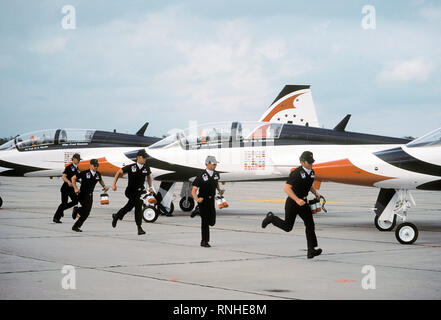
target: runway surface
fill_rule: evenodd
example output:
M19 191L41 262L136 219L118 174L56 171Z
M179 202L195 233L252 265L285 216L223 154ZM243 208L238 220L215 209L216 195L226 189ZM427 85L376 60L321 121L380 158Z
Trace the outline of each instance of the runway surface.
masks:
M142 224L148 234L141 236L137 235L133 211L113 229L110 216L125 204L124 191L127 181L120 180L118 192L110 192L110 206L100 206L98 185L91 214L79 233L73 232L71 210L66 210L62 225L53 223L52 218L60 199L61 179L1 177L0 182L0 194L4 202L0 212L0 299L170 299L174 300L225 299L441 299L441 193L417 191L412 193L417 203L408 213L409 220L419 227L419 237L415 245L402 245L398 243L393 232L378 232L373 223L374 216L370 211L376 200L379 189L324 183L320 191L328 200L328 213L315 215L316 231L323 254L313 259L306 259L306 243L303 221L298 217L293 231L287 233L270 225L264 230L260 225L267 211L283 216L284 203L283 182L251 183L235 183L224 186L230 208L218 210L216 226L211 229L211 248L200 248L200 217L192 219L178 208L180 185L176 188L175 210L173 218L162 216L153 224ZM64 266L73 266L74 272L61 273ZM75 274L75 289L65 289L67 284L72 286ZM106 184L110 186L111 178L105 178Z

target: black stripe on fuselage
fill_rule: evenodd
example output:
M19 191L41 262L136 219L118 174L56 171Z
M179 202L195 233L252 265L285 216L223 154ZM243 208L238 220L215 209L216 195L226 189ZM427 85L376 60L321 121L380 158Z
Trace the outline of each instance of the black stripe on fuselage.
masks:
M394 166L408 171L430 175L435 176L441 176L441 166L436 165L426 162L420 160L410 155L404 151L401 147L391 149L377 152L373 153L375 155L384 161Z
M118 133L112 132L102 131L96 130L92 138L92 144L101 144L124 145L130 147L135 146L146 147L159 141L163 139L155 137L147 136L142 136L130 134Z
M433 181L419 185L417 188L417 189L422 190L428 190L437 191L441 191L441 180L437 180Z
M11 169L6 171L0 172L0 176L22 176L27 173L31 172L47 170L47 169L42 168L23 165L12 163L6 161L0 160L0 167Z
M405 144L411 141L406 139L384 136L343 131L313 127L309 127L296 125L290 125L284 124L278 140L275 140L275 145L304 144L322 144L327 145L331 144L344 145L354 145L377 144Z

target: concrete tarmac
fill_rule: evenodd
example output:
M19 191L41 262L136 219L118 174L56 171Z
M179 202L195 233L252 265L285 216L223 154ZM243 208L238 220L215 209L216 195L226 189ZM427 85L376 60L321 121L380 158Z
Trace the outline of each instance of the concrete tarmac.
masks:
M120 221L115 229L111 227L111 215L125 204L124 191L127 181L120 179L118 192L110 191L110 203L107 207L99 204L99 189L97 184L92 212L82 228L82 233L72 232L71 210L66 210L62 225L53 223L52 217L60 201L61 179L1 177L0 182L0 194L4 202L0 212L0 299L169 299L173 300L224 299L264 300L273 299L441 299L441 213L440 192L412 191L417 204L408 213L408 219L419 227L419 237L415 245L402 245L397 242L394 232L378 232L373 223L374 216L370 211L376 200L379 189L324 183L320 191L327 199L328 214L315 214L316 231L323 254L313 259L306 259L306 242L303 221L298 217L293 231L287 233L271 225L262 230L261 222L268 210L283 217L285 195L282 190L284 182L248 183L231 183L224 186L230 207L217 211L217 225L211 229L211 248L200 247L200 217L191 218L179 209L180 184L176 188L174 217L161 216L154 224L143 223L146 235L138 236L133 212L128 213L124 221ZM74 272L61 273L64 266L74 266ZM68 285L75 283L75 289L63 289ZM110 186L112 179L105 178L106 184Z

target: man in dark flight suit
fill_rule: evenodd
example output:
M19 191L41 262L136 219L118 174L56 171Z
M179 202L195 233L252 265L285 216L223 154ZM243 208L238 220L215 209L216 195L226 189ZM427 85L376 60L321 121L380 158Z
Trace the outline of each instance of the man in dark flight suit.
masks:
M80 154L76 153L72 157L72 162L70 165L66 166L61 178L64 182L60 190L61 192L61 199L62 201L54 215L53 222L58 223L62 223L60 219L64 216L64 210L68 209L78 204L78 197L74 190L72 182L72 177L80 173L80 171L78 168L78 164L81 160ZM70 198L72 202L68 202L68 198Z
M92 207L93 201L93 192L96 184L99 182L103 188L104 192L108 190L103 181L101 175L97 170L99 165L97 159L90 159L90 169L83 171L77 175L72 178L73 186L76 194L80 194L78 198L81 205L81 207L73 210L72 218L75 220L78 214L80 216L73 226L71 230L78 232L83 232L80 228L88 217L90 213ZM79 190L76 184L77 180L81 180L81 186Z
M318 246L315 231L315 226L312 213L310 207L306 202L307 196L310 191L316 196L318 201L320 198L320 194L316 191L312 185L314 180L314 172L312 169L312 165L314 161L312 152L308 151L304 151L300 157L301 166L300 166L290 173L289 177L283 189L288 196L285 203L285 220L280 219L271 212L268 213L262 223L262 228L264 228L270 223L287 232L292 230L297 214L301 217L304 222L308 248L307 257L309 259L319 255L322 253L322 249L314 249Z
M214 226L216 221L215 198L216 189L218 189L220 194L224 194L222 189L221 191L218 184L220 177L219 173L215 171L218 162L214 156L207 156L205 163L206 165L206 169L203 173L196 177L193 182L192 195L198 204L199 209L199 213L201 217L201 230L202 238L200 246L205 247L211 247L209 243L210 238L209 231L209 226ZM199 192L197 194L198 188Z
M114 191L118 190L116 184L119 178L125 174L128 174L128 185L125 191L125 195L129 199L126 205L115 214L112 215L112 227L116 228L117 221L123 219L126 213L135 208L135 220L138 230L138 235L146 234L142 227L142 202L141 195L145 189L144 185L147 177L147 181L149 186L149 192L153 191L152 185L151 172L150 168L146 165L147 154L144 149L137 152L137 159L135 164L128 165L119 170L115 175L112 187Z

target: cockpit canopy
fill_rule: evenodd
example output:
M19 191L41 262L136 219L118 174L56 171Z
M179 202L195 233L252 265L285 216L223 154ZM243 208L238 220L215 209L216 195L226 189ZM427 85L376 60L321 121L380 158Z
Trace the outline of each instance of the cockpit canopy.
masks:
M215 148L222 144L229 143L243 143L259 141L266 141L278 139L282 130L283 124L277 123L251 122L222 122L220 123L212 123L191 127L185 130L179 131L152 145L150 148L161 148L169 146L175 143L179 143L184 149L198 149L202 147Z
M0 150L3 150L16 148L21 151L24 150L30 150L45 149L52 145L60 145L64 146L73 144L77 145L86 144L90 142L96 130L82 129L50 129L48 130L44 130L31 132L20 135L0 146Z
M413 147L426 147L441 146L441 128L439 128L419 138L412 141L406 145L406 146L410 148Z

